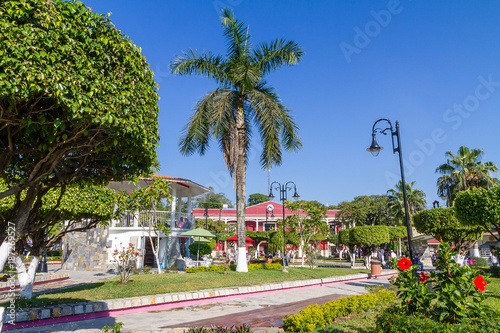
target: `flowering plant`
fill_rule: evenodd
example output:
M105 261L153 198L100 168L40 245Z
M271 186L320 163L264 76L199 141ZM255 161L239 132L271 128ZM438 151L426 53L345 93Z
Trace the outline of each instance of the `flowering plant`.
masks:
M417 312L441 322L448 322L452 323L459 322L472 318L487 318L495 316L495 311L488 307L480 304L485 300L484 293L487 282L479 271L469 266L460 267L452 258L452 251L450 245L444 242L440 245L439 258L436 262L437 271L417 273L418 265L409 265L406 257L396 263L396 259L392 261L393 267L398 267L399 275L392 283L398 287L398 295L401 299L401 307L404 312L411 314Z
M112 252L113 264L120 275L120 283L124 284L128 283L130 274L132 273L135 266L136 260L139 256L142 257L141 250L139 249L136 250L133 244L129 242L129 246L121 249L121 250L116 249Z

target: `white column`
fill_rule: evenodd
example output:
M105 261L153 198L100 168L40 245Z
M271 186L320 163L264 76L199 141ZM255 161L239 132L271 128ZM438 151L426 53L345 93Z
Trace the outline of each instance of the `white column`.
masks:
M187 217L189 222L190 220L191 228L192 229L194 229L194 224L192 216L192 201L191 203L192 197L192 190L193 189L189 188L188 192L187 213Z
M175 184L172 188L172 196L171 213L171 224L170 228L171 230L174 229L175 225L175 221L176 203L176 186Z

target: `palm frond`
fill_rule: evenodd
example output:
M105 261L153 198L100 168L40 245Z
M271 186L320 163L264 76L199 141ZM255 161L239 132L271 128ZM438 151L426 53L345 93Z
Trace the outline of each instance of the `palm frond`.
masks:
M292 41L286 41L283 39L277 39L270 43L261 43L254 51L252 57L253 63L261 70L263 75L269 73L278 69L284 65L294 65L299 62L304 53L300 45Z
M169 66L171 74L180 75L187 75L198 74L206 76L213 79L221 84L226 84L228 81L228 77L225 71L225 59L221 56L216 56L209 52L203 51L200 56L196 50L188 49L184 54L184 56L176 56Z
M204 155L209 146L210 135L211 131L211 120L213 116L214 105L218 96L222 93L218 90L209 93L195 105L194 112L188 123L183 130L183 134L179 141L180 152L185 155L190 155L196 152L200 152L200 155Z
M281 144L288 151L294 151L299 149L303 146L297 134L298 128L289 112L281 103L277 94L273 92L272 88L266 87L264 81L253 90L246 95L247 101L252 107L254 114L254 122L259 131L262 143L264 147L261 156L261 167L268 168L274 165L280 165L282 160L281 157Z
M248 28L244 26L244 24L236 19L235 18L231 10L224 8L223 11L223 15L221 18L222 25L224 29L223 33L226 39L227 53L229 59L239 59L243 58L247 56L251 47L250 43L248 42L250 37L248 32Z

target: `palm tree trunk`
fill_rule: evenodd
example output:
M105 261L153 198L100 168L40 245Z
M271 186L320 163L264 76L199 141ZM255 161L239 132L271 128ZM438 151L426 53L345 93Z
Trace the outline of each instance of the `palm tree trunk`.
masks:
M245 213L246 191L246 168L245 135L245 128L243 116L243 106L241 109L237 111L236 117L238 148L234 175L236 187L236 197L237 219L237 236L238 254L236 272L248 272L248 268L246 258L246 244Z

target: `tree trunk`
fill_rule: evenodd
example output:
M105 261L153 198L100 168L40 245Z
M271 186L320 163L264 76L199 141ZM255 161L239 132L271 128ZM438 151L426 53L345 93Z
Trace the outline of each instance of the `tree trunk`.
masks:
M366 255L364 259L365 267L366 269L370 269L371 267L370 263L371 261L372 254L370 253L367 257Z
M0 247L0 271L4 269L8 259L9 255L13 250L13 246L10 245L14 243L12 243L8 241L8 238L6 238L2 243Z
M20 297L27 299L31 299L33 292L33 288L35 280L36 270L38 266L39 262L39 256L35 255L31 255L31 262L27 271L26 268L23 257L22 255L18 255L15 260L17 272L18 272L18 278L20 285Z
M301 240L300 248L299 249L299 253L301 256L301 267L304 267L304 242L305 241Z
M246 259L246 242L245 213L246 191L246 155L245 148L246 144L244 120L243 115L243 105L241 105L241 109L237 110L236 116L237 136L238 143L237 144L237 157L236 157L234 173L236 189L237 226L237 238L238 254L236 272L248 272L248 267Z
M153 237L151 237L151 233L149 238L151 245L152 249L157 265L157 273L160 274L161 274L161 268L159 258L159 235L156 236L157 240L157 244L156 248L155 245L153 241Z
M36 199L39 189L37 185L33 187L29 187L25 198L20 205L15 214L14 223L15 227L13 228L14 234L14 240L10 240L13 244L24 234L23 230L27 221L33 205ZM0 272L4 269L8 259L11 250L10 249L9 240L7 236L3 241L0 247ZM9 222L9 226L10 226L12 222Z

